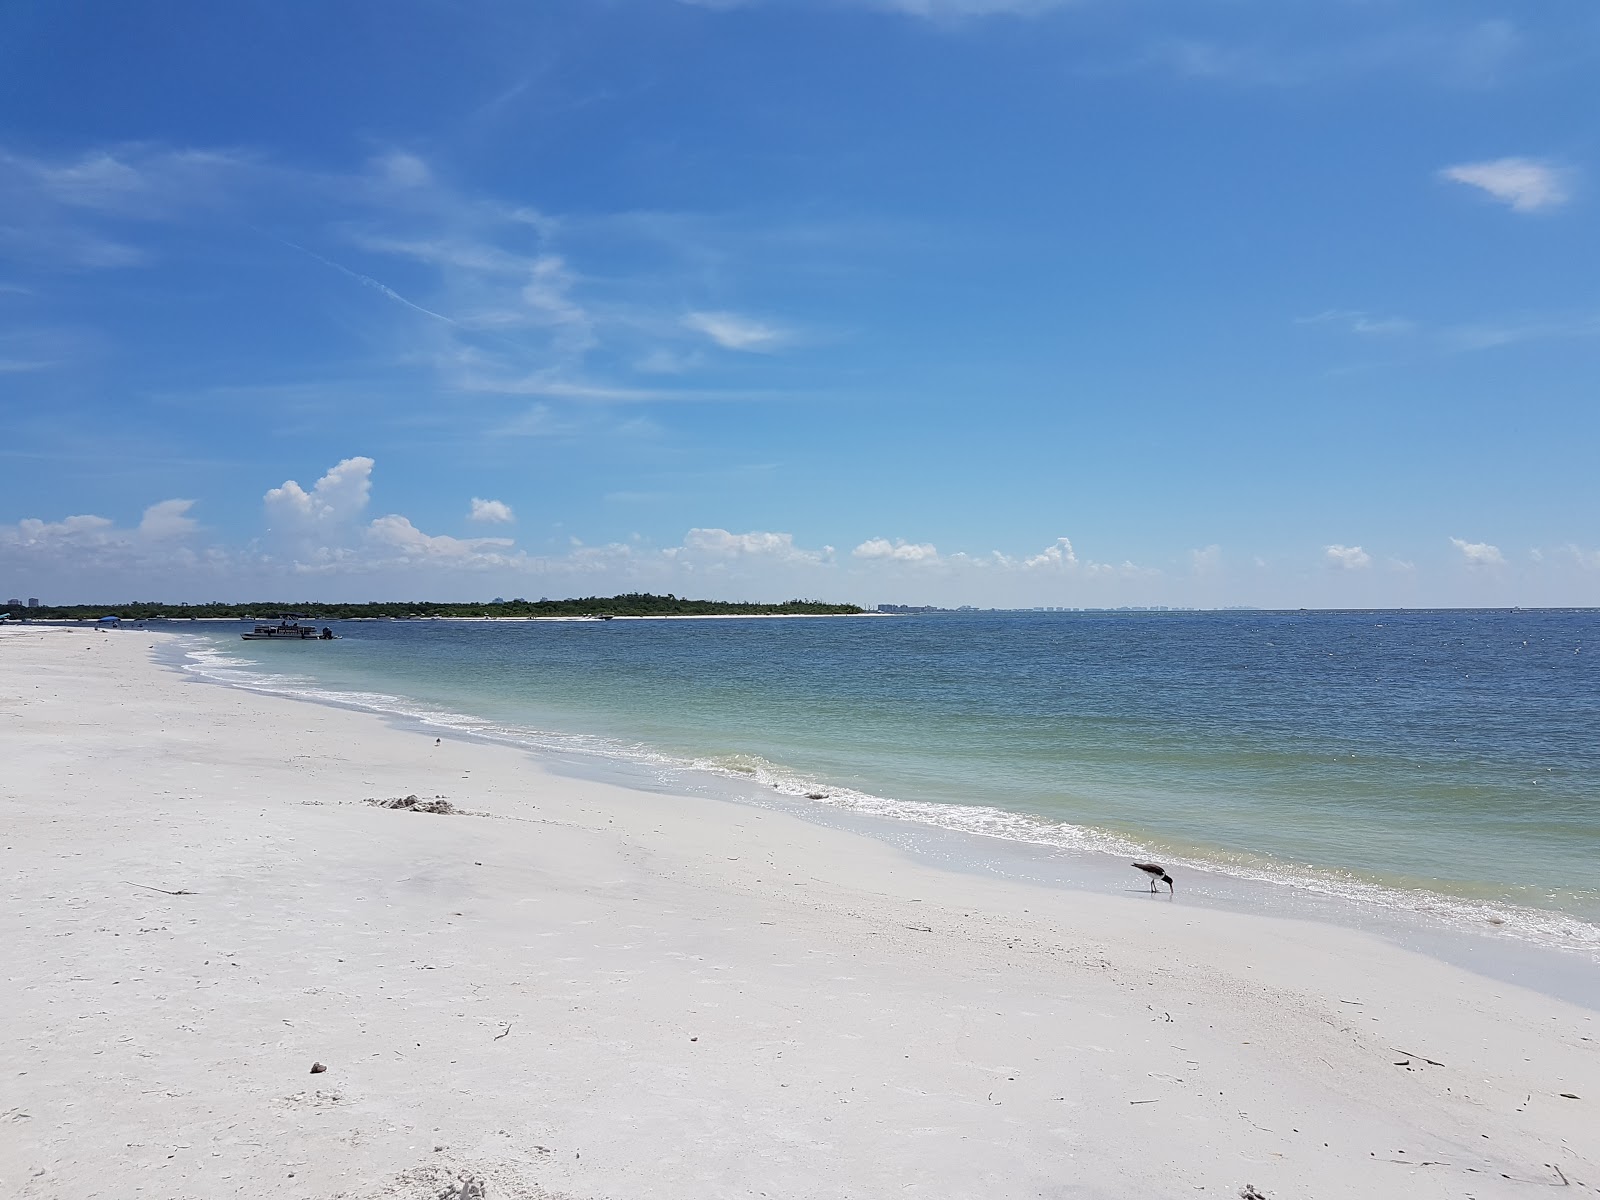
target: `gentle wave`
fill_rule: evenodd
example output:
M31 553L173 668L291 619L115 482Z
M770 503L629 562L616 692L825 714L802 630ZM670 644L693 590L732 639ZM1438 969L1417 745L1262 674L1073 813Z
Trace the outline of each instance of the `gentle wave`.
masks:
M695 774L760 785L763 791L868 816L1048 848L1062 853L1102 855L1120 859L1157 857L1178 868L1227 876L1399 914L1419 914L1460 930L1479 932L1491 925L1499 935L1600 960L1600 926L1558 912L1516 904L1475 901L1418 888L1397 887L1365 880L1354 874L1221 852L1213 854L1175 851L1173 847L1079 825L983 805L964 805L897 799L841 787L796 772L755 755L684 757L666 754L646 745L592 735L538 730L420 705L416 700L391 693L330 689L307 677L262 670L216 648L211 642L185 646L181 670L209 681L253 691L401 717L434 728L549 753L580 755L647 768L660 786L690 786Z

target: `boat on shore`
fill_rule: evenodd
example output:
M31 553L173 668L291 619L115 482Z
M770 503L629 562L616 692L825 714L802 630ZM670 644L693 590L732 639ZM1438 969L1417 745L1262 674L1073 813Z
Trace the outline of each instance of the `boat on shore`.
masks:
M269 621L258 622L252 631L241 634L242 640L335 640L338 636L325 626L319 631L315 625L302 623L300 618L286 615L275 624Z

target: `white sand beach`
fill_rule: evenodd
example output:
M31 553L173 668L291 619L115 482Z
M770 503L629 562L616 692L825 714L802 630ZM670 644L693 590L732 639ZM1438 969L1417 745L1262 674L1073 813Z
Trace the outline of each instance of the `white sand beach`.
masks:
M656 794L554 774L522 750L401 729L372 715L195 682L150 660L161 633L25 628L0 629L0 928L6 1013L0 1028L0 1195L57 1200L136 1197L439 1198L470 1177L488 1198L1240 1197L1280 1199L1578 1196L1600 1191L1600 1014L1476 975L1349 929L1187 907L1183 895L1091 894L940 871L872 840L724 800ZM363 800L414 795L467 810L451 816L381 809Z

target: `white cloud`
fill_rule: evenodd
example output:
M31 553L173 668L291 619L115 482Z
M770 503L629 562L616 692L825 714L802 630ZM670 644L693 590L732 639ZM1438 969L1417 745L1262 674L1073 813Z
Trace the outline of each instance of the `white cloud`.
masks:
M736 534L722 528L693 528L686 534L680 547L669 548L664 554L670 558L703 558L718 559L759 558L792 563L821 563L832 559L833 547L824 547L818 552L796 546L792 533L758 531Z
M752 352L765 352L778 348L788 336L774 326L729 312L695 311L684 316L682 323L687 328L703 334L725 349Z
M1471 543L1459 538L1451 537L1450 541L1461 553L1467 565L1471 567L1496 567L1504 565L1505 560L1498 546L1482 542Z
M309 492L293 480L271 489L263 496L269 519L300 526L337 522L358 515L369 501L374 460L362 455L342 460L321 477Z
M7 177L53 203L81 210L100 212L137 219L163 220L219 201L257 168L249 159L232 153L187 149L171 149L144 143L131 143L88 151L76 159L57 161L32 158L0 151L0 182Z
M169 499L149 506L143 513L138 532L143 537L154 540L174 539L187 536L197 530L198 522L187 514L196 502L186 499Z
M1349 546L1338 544L1330 544L1325 547L1325 559L1329 566L1344 570L1358 570L1368 568L1372 561L1371 556L1360 545Z
M373 520L366 531L368 540L382 547L398 552L402 562L420 562L444 560L454 565L489 566L507 565L514 560L503 552L515 545L511 539L495 538L459 539L444 535L429 535L415 527L407 517L391 514Z
M5 537L9 544L31 547L38 547L61 542L101 540L114 526L114 522L107 518L95 515L84 514L66 517L58 522L48 522L35 518L22 519L14 527L5 527Z
M1530 213L1559 207L1570 201L1571 170L1523 157L1507 157L1496 160L1456 165L1442 169L1439 174L1444 179L1477 188L1516 211Z
M718 365L722 350L767 354L792 343L792 332L774 322L722 310L685 313L684 297L704 288L704 264L714 259L720 284L736 289L744 275L784 269L789 259L817 254L817 229L752 229L746 220L689 214L587 212L555 215L456 186L421 155L396 149L338 171L300 167L242 153L136 143L112 144L45 158L0 151L0 255L55 271L144 267L165 254L185 251L152 226L178 221L204 235L270 226L270 239L326 269L295 276L309 304L321 293L366 291L376 298L369 318L388 322L403 365L433 370L446 389L536 395L575 401L747 400L765 392L634 386L641 381L662 383ZM49 357L0 345L0 360L14 372L35 368ZM650 265L618 272L622 257Z
M858 545L852 552L852 556L858 559L926 564L936 564L941 560L935 545L925 543L917 544L898 539L893 542L883 538L873 538Z
M521 293L529 323L546 326L557 331L559 349L568 354L577 354L598 345L592 317L586 308L573 299L572 294L577 281L562 257L548 254L538 257L531 265Z
M0 525L0 573L9 578L28 578L30 590L41 596L54 592L57 602L103 601L118 593L125 595L135 583L142 588L172 587L175 582L232 557L225 552L212 550L197 552L184 541L197 524L185 515L193 501L171 500L150 505L138 527L121 529L110 518L87 514L69 516L54 522L29 517L11 525ZM83 583L85 579L106 581L86 592Z
M1071 568L1078 565L1078 560L1069 538L1059 537L1056 542L1038 554L1025 559L1023 564L1025 568L1034 569L1045 567Z
M1220 545L1212 544L1205 547L1192 550L1189 555L1192 570L1195 575L1205 577L1213 576L1220 572L1222 564L1222 553Z
M1593 551L1587 551L1575 544L1568 544L1563 548L1577 566L1585 570L1600 570L1600 548ZM1535 561L1541 561L1543 557L1535 550Z
M513 509L502 501L481 499L473 496L471 503L470 520L487 523L509 523L515 519Z

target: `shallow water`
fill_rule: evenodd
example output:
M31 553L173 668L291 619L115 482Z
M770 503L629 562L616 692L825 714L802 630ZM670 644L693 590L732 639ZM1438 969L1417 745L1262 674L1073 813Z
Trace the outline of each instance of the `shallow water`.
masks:
M982 613L882 619L557 622L348 622L336 643L242 643L234 626L200 626L188 667L210 678L415 717L448 728L646 768L680 786L708 776L787 798L825 792L818 806L1067 850L1157 856L1176 864L1306 893L1429 914L1464 929L1494 921L1517 938L1600 956L1600 663L1600 612Z

